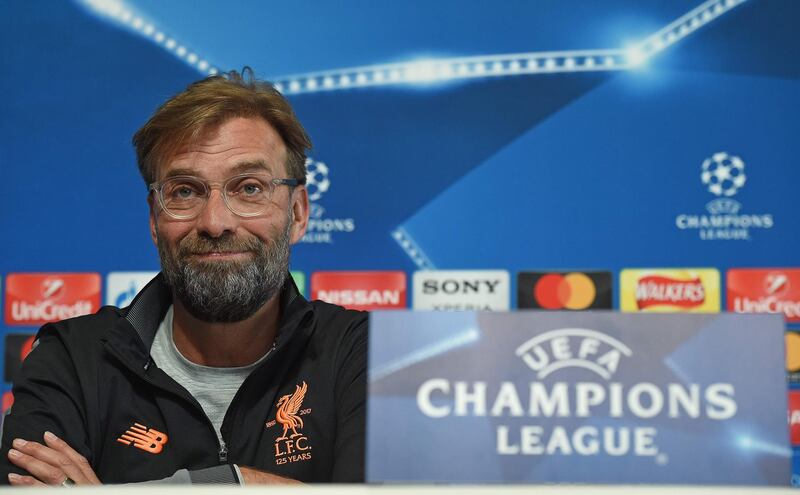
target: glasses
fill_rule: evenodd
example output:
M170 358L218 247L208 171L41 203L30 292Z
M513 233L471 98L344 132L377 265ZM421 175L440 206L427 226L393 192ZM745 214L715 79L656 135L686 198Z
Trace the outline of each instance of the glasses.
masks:
M175 176L162 181L150 184L149 189L155 193L162 208L168 215L176 219L185 220L196 218L206 205L212 189L220 187L225 204L230 211L241 217L253 217L265 213L271 203L271 198L276 187L283 185L294 187L305 184L305 179L284 178L276 179L267 174L242 174L231 177L222 183L206 181L192 176Z

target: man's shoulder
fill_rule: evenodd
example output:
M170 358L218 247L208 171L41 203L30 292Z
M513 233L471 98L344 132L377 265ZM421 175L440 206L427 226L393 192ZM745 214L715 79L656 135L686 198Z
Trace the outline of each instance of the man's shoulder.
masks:
M369 316L369 312L350 309L337 305L318 300L314 300L309 302L313 309L316 316L317 324L330 325L338 328L343 327L356 327L366 329Z
M103 306L96 313L67 319L56 322L43 326L40 331L40 336L50 333L57 334L62 341L79 343L96 340L100 340L105 336L124 318L126 310L111 306Z

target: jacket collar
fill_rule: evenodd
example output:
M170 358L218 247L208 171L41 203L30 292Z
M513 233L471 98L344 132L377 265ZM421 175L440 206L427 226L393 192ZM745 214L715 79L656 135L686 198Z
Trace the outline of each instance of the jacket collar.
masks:
M124 318L117 323L108 338L108 342L127 358L146 368L149 362L149 352L161 321L172 302L172 295L162 272L155 276L138 294L127 309L122 311ZM280 293L280 306L281 314L277 342L284 343L291 337L292 331L296 325L308 312L312 311L312 307L299 292L290 274L287 273L286 279ZM136 334L129 332L132 327Z

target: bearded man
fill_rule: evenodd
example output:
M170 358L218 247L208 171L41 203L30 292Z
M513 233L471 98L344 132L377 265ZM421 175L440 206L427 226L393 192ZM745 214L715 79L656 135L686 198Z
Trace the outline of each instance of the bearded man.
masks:
M96 314L42 326L13 391L15 402L4 422L2 474L12 485L125 483L147 481L225 483L357 482L363 480L366 374L366 315L317 301L309 303L299 293L288 273L290 246L302 238L308 222L309 201L305 185L305 154L310 141L287 101L271 85L255 80L247 69L201 80L163 104L133 138L139 169L149 189L150 231L160 256L162 271L127 308L104 307Z

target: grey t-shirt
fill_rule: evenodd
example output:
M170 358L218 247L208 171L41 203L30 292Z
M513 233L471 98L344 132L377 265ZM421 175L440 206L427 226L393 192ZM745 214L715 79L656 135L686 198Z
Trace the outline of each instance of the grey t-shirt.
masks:
M212 367L195 364L184 357L173 343L173 306L170 306L157 331L150 353L156 365L186 389L200 404L213 425L221 445L224 445L220 430L226 412L234 396L245 379L269 355L270 351L253 363L242 367Z

